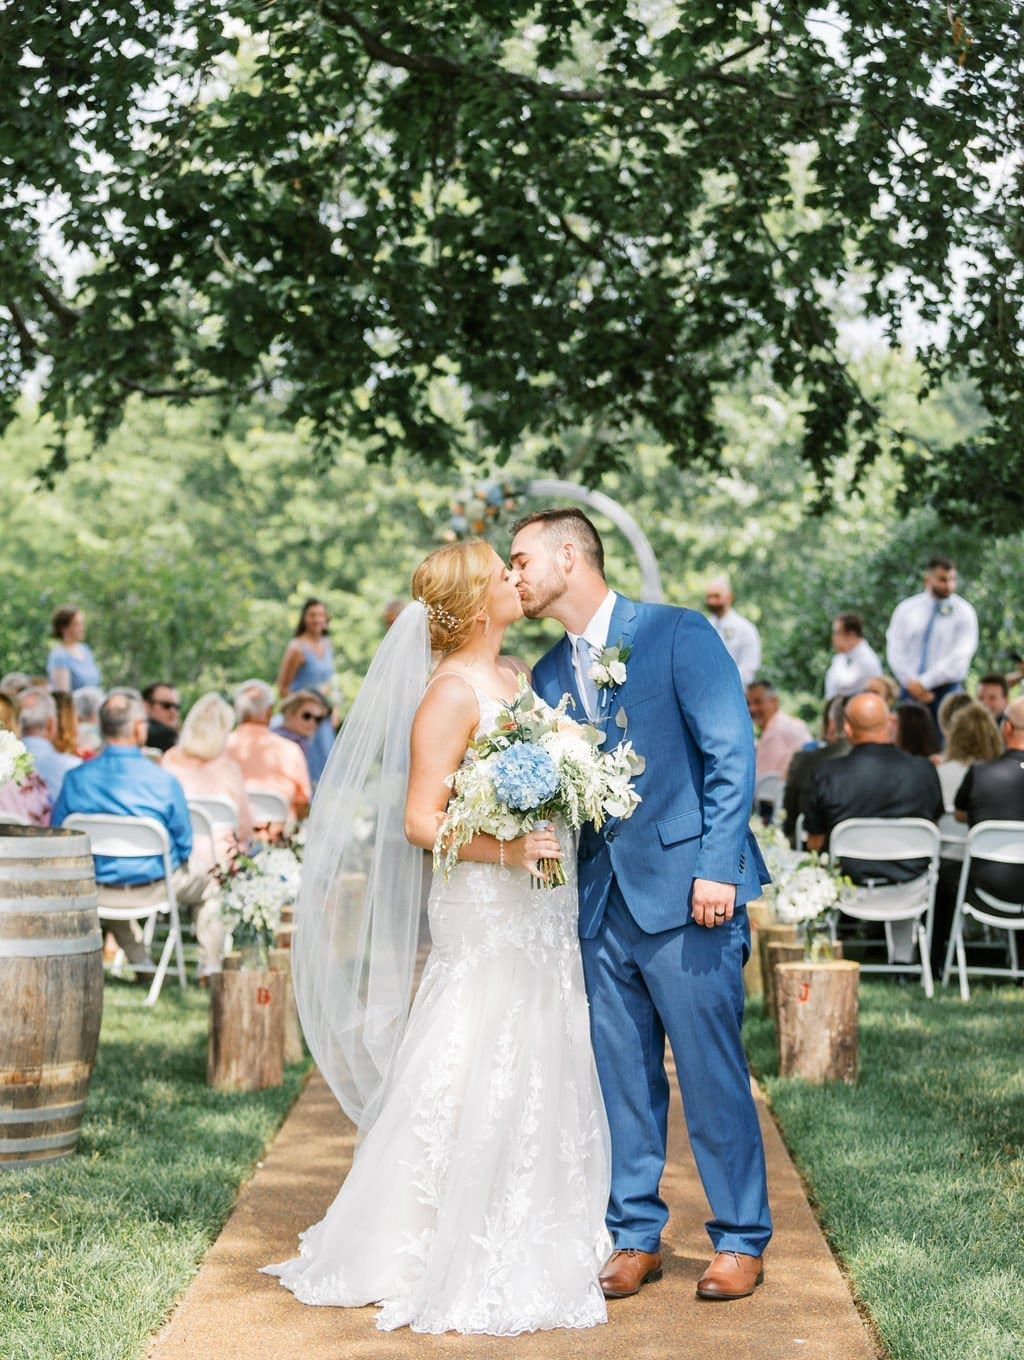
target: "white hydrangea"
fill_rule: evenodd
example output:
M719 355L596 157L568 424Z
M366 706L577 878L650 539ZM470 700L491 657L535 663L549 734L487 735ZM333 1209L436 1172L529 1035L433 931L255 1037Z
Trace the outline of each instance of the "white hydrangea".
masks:
M0 787L13 780L21 781L31 773L34 766L33 759L22 742L15 734L0 726Z

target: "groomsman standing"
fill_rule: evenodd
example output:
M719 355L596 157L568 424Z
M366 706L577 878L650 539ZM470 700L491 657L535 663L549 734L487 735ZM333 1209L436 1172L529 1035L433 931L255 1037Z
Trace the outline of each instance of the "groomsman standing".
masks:
M862 616L854 611L846 611L836 615L832 625L833 656L825 678L825 698L850 697L863 691L868 680L883 675L882 666L876 654L864 637Z
M900 602L892 614L886 635L887 656L890 668L902 686L901 697L908 697L928 706L937 725L938 706L946 694L961 691L978 644L978 624L974 608L956 592L957 574L955 565L947 556L935 555L928 564L922 592Z
M761 643L758 629L750 620L739 614L732 607L734 597L729 577L721 574L708 582L705 595L705 604L711 624L738 668L744 687L752 682L760 666L761 658Z

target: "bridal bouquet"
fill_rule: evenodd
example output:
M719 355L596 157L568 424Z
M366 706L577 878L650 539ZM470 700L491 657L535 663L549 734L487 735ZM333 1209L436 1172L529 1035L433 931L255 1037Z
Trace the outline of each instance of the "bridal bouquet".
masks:
M453 792L434 847L435 866L447 877L457 862L459 850L478 833L490 834L505 842L516 838L546 821L560 819L573 831L589 821L599 828L608 817L629 818L641 800L630 781L643 770L645 762L626 741L607 751L598 749L603 735L595 728L567 718L568 695L553 709L539 702L523 681L518 697L507 706L495 729L470 745L469 758L446 781ZM566 882L563 863L554 860L541 862L549 888Z

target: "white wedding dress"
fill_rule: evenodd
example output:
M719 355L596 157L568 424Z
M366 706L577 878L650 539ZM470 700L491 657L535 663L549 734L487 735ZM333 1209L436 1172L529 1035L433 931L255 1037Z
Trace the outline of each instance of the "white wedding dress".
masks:
M589 1327L607 1320L598 1272L613 1249L604 1224L610 1176L609 1138L592 1051L577 928L576 866L569 846L565 861L569 880L565 888L534 889L526 870L460 862L447 883L435 875L428 908L433 946L378 1113L327 1216L301 1236L299 1258L267 1268L304 1303L350 1307L379 1303L378 1328L509 1335L541 1329ZM481 732L493 729L498 702L480 693Z

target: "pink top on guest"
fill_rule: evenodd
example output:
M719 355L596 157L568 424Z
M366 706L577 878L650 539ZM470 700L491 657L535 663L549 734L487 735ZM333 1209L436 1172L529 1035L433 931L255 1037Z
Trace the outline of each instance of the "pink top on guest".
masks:
M264 788L278 792L287 799L292 817L304 815L311 800L312 792L307 762L299 746L291 741L276 734L263 724L243 721L228 737L227 752L241 766L246 784L254 788Z
M814 740L809 728L802 720L790 716L778 710L768 721L756 742L756 777L775 772L785 778L793 754Z
M49 827L52 799L44 780L34 771L20 784L12 780L0 787L0 821L4 820L4 813L14 814L27 820L28 824L43 827Z
M227 751L211 759L204 759L188 754L176 745L164 753L160 762L162 766L176 776L184 788L186 799L210 797L227 797L234 803L238 813L237 840L244 848L253 835L253 823L242 769ZM235 834L226 826L220 825L215 828L214 846L195 843L189 865L200 872L213 866L214 858L223 867L236 843Z

